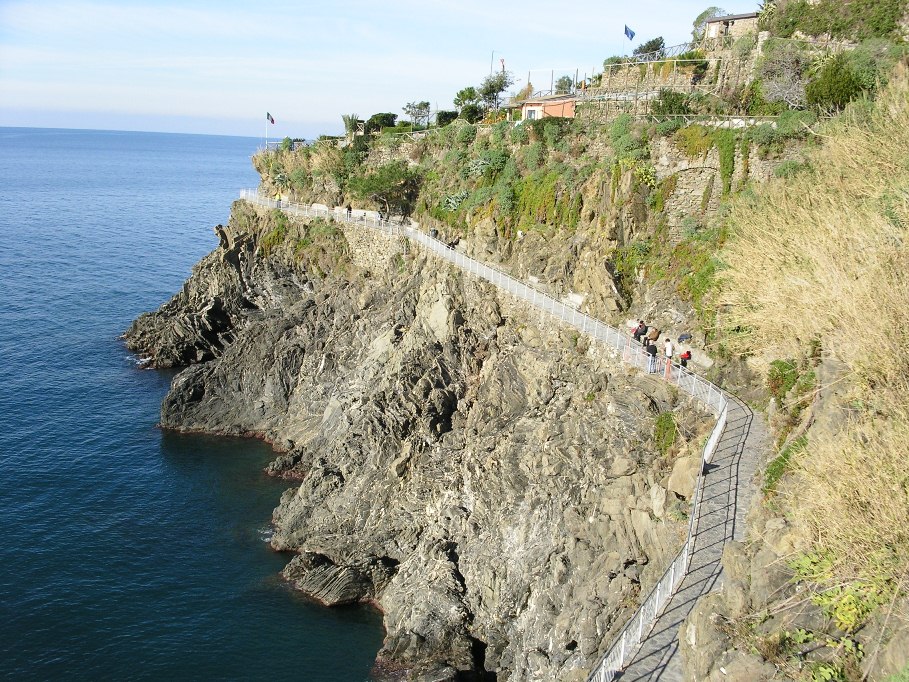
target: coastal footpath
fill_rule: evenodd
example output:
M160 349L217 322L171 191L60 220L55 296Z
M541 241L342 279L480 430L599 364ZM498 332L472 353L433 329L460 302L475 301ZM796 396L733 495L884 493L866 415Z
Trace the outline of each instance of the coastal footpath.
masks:
M373 602L383 609L387 636L376 666L377 677L417 679L583 679L682 543L700 448L711 421L659 379L630 372L603 355L584 336L433 260L397 237L236 202L217 249L199 264L182 291L158 311L139 318L127 334L128 345L155 367L188 366L175 380L162 408L163 427L261 436L280 450L268 470L293 482L275 513L275 548L295 552L284 576L323 603ZM678 639L684 680L899 680L907 665L905 574L909 553L904 445L906 437L906 256L909 76L901 63L875 100L852 104L834 119L766 143L767 128L733 134L694 124L653 140L650 127L621 118L604 129L543 121L516 134L506 126L456 128L407 146L380 136L361 159L363 178L392 171L407 181L425 177L413 200L417 218L455 248L618 326L640 316L674 339L687 332L697 368L766 417L774 440L757 477L746 532L723 551L722 578L684 621ZM299 181L299 202L339 205L366 180L341 175L341 149L317 147L257 155L264 193L274 197L286 176ZM719 165L679 166L705 154Z
M237 202L228 226L218 228L222 245L198 265L183 291L157 313L139 318L128 333L129 346L163 366L212 357L178 375L162 408L163 427L265 437L282 451L268 471L301 483L284 495L274 517L273 547L298 553L283 573L299 588L328 605L370 600L382 608L387 635L377 662L378 675L407 670L412 677L494 672L502 679L584 679L643 588L656 580L685 537L687 506L701 459L697 439L710 428L710 418L659 380L621 367L579 334L558 327L488 285L462 277L389 238L357 228L288 220L282 243L270 248L276 214ZM671 413L694 446L661 450L653 440L657 415ZM308 240L305 270L295 251Z

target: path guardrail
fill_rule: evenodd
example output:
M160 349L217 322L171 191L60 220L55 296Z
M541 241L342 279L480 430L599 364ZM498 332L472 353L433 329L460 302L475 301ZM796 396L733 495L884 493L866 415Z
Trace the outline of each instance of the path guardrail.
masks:
M616 637L612 647L600 658L587 682L610 682L631 660L687 572L692 555L694 535L701 506L705 464L710 463L726 425L728 399L724 391L711 382L668 359L647 354L642 344L634 340L629 332L623 332L532 286L519 281L502 271L471 258L441 241L420 230L416 224L402 225L390 224L373 212L359 210L348 215L345 209L303 205L270 199L253 190L241 190L241 198L257 205L280 209L295 215L327 218L349 223L362 224L392 235L403 235L445 260L568 324L605 345L613 351L614 356L644 372L661 377L707 407L718 419L703 449L702 463L696 482L685 543L664 573Z

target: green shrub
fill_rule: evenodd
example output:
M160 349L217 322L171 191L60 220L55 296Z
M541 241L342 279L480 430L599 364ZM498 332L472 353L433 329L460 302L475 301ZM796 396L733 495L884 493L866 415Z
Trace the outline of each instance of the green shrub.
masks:
M503 183L497 186L496 190L495 199L496 208L498 216L502 218L509 217L513 214L516 204L515 191L511 184Z
M532 171L541 167L543 162L543 146L541 142L537 141L532 143L525 148L522 159L524 164L527 169Z
M503 120L493 126L490 133L489 138L491 145L501 147L505 140L509 132L511 125L508 121Z
M460 128L457 133L456 141L459 145L466 146L472 143L476 139L477 129L474 125L468 125Z
M807 444L807 436L802 436L787 445L767 466L764 475L764 481L762 489L765 496L771 496L775 494L778 482L791 467L791 463L794 457L804 451Z
M512 143L520 145L526 143L528 140L528 132L526 123L520 125L516 125L511 128L510 137Z
M714 144L714 138L711 130L704 126L695 124L682 128L675 134L674 139L675 143L688 158L695 159L705 157Z
M633 283L638 271L643 265L651 251L652 247L649 241L639 241L614 249L611 259L614 271L618 280L618 284L627 297L629 288Z
M873 38L863 42L854 49L847 53L846 58L850 69L865 91L875 91L880 84L885 84L894 65L899 58L906 53L906 46L897 44L885 39Z
M297 192L301 192L311 185L311 176L307 169L303 168L295 168L289 175L289 181L292 188Z
M542 124L542 139L549 148L555 148L561 141L571 125L571 120L563 118L545 118L540 121Z
M754 34L746 34L737 39L733 45L733 52L740 60L748 57L756 46L756 39Z
M493 187L480 187L469 195L463 206L466 212L469 213L475 208L488 205L492 201L494 194Z
M657 123L656 130L657 134L664 137L668 137L673 135L677 131L685 125L684 120L679 118L674 118Z
M672 412L662 412L657 417L655 421L653 438L657 449L661 455L666 455L671 449L676 441L678 432L676 423Z
M774 168L774 175L779 178L791 178L802 172L810 169L810 164L797 160L791 159L782 162Z
M776 127L772 124L766 123L751 128L746 134L746 138L751 140L752 143L757 146L758 152L761 157L765 158L782 150L782 145L783 139Z
M805 0L793 0L777 8L768 22L768 27L773 35L788 38L798 31L810 36L819 36L829 33L835 38L863 41L870 38L899 38L900 22L907 12L907 0L852 0L848 3L841 0L821 0L814 5Z
M647 144L640 131L635 129L633 118L627 114L620 114L609 127L609 137L617 160L630 159L642 159L648 155Z
M272 209L269 213L269 221L271 228L260 240L260 248L265 255L269 254L278 246L283 243L288 233L288 219L286 214L279 209Z
M722 195L727 197L730 193L732 188L732 179L735 163L736 142L735 133L731 130L722 129L713 132L713 138L717 147L719 154L720 173L722 185Z
M786 395L792 388L795 384L798 377L797 367L795 361L791 360L776 360L770 363L770 367L767 378L767 385L770 392L777 400L778 404L782 404Z
M436 113L436 122L437 126L442 127L449 125L452 122L458 117L458 111L441 110Z
M677 92L666 89L661 89L657 98L652 102L651 109L651 114L656 117L663 117L673 115L686 115L691 113L689 102L689 97L686 93Z
M860 97L863 92L862 83L850 68L844 55L839 54L828 62L820 71L815 79L806 86L806 100L809 105L820 111L829 113L842 110L849 102Z
M817 117L812 111L788 110L780 114L777 120L776 131L778 138L795 139L801 139L806 137L809 131L810 126L816 123Z

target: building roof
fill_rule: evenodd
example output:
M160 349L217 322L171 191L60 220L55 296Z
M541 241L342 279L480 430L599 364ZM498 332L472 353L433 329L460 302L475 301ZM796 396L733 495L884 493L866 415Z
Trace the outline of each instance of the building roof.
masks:
M559 94L557 95L549 95L529 98L523 101L522 104L546 104L558 101L577 99L575 94Z
M746 13L735 15L728 15L713 17L708 19L706 23L727 22L727 21L743 19L756 18L759 16L757 12L752 12L750 13Z

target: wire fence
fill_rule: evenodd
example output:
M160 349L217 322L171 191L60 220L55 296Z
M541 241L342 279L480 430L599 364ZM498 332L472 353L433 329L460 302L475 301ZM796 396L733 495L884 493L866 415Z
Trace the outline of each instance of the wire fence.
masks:
M717 419L702 453L703 463L710 463L726 425L729 402L725 392L711 382L667 358L648 354L642 344L634 340L630 332L617 329L553 297L537 288L519 281L502 271L471 258L438 239L424 232L415 224L391 224L374 212L358 210L349 214L345 209L303 205L270 199L253 190L241 190L241 198L258 205L282 210L294 215L332 219L341 222L362 224L391 235L403 235L422 246L435 255L469 273L492 284L519 299L571 326L606 346L616 358L650 375L655 375L674 385L710 410ZM598 662L589 678L588 682L610 682L631 660L687 572L691 559L694 537L700 512L704 477L702 464L697 477L685 543L651 591L616 637L612 646Z

